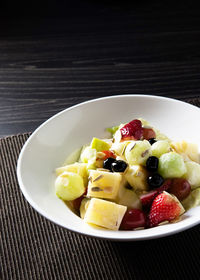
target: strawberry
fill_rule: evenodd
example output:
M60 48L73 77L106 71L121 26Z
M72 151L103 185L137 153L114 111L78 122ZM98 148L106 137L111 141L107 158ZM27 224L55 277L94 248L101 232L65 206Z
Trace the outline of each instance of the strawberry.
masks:
M168 193L164 191L165 192L163 192L156 196L152 203L148 218L149 222L149 227L154 227L164 221L169 221L173 220L178 217L184 212L184 208L183 207L179 201L175 196Z
M105 155L106 156L102 159L104 160L110 157L112 158L116 158L116 156L113 152L109 150L104 150L106 151L102 151Z
M143 133L142 124L140 120L134 119L136 120L133 120L127 124L123 126L120 130L122 138L120 139L123 140L137 140L141 139Z
M160 187L149 192L140 196L140 199L143 207L150 207L155 197L162 192L165 191L169 189L172 183L172 180L171 179L167 179Z
M152 138L156 138L156 134L154 130L150 128L143 128L143 136L142 134L143 138L144 139L148 140Z

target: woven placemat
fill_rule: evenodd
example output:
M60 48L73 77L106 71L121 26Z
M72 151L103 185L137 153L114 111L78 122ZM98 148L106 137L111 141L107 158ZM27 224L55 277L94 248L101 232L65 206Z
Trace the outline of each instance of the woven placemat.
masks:
M16 165L18 156L23 145L28 138L30 134L12 136L0 140L0 157L1 203L1 272L0 279L32 279L68 279L73 280L86 279L120 279L199 279L200 267L200 225L186 231L168 237L155 240L123 243L100 240L86 237L71 232L58 226L47 220L37 213L25 200L18 186L16 174ZM200 106L199 100L188 100L189 102Z

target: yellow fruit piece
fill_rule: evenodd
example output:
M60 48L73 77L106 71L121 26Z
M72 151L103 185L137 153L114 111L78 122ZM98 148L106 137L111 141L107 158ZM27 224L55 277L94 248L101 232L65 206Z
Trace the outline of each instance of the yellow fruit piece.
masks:
M95 170L91 170L89 176L89 180L87 196L100 198L111 199L115 199L118 193L120 185L122 179L122 175L118 173L114 173L103 171Z
M133 190L148 190L148 186L147 181L148 173L146 169L143 166L139 165L132 165L130 166L129 166L127 171L126 171L124 175L129 184L135 189Z
M88 182L88 175L87 164L85 163L75 163L73 164L72 164L57 168L56 171L56 175L58 176L64 172L66 171L69 172L75 173L79 175L83 178L84 184L84 186L87 186Z
M127 207L125 206L119 205L115 203L100 199L94 198L92 198L86 211L85 218L84 216L84 221L87 223L93 224L109 229L114 230L118 230L124 215L127 209Z
M172 142L171 145L172 147L175 151L183 156L185 160L190 160L194 161L198 163L200 162L200 158L198 150L198 145L194 143L189 143L183 140L184 141L176 142Z
M85 214L90 202L90 199L89 198L85 198L81 201L80 210L80 217L83 219L85 215Z

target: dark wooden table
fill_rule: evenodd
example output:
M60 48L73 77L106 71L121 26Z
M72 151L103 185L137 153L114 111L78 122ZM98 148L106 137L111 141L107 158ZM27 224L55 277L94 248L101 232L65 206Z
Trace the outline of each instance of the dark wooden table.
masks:
M101 1L51 1L44 7L40 7L39 2L29 7L26 3L23 10L19 9L16 3L11 10L1 10L0 29L0 136L32 131L45 120L56 113L70 106L89 99L110 95L125 94L150 94L166 96L181 99L200 96L200 20L198 8L191 2L176 3L157 1L141 1L130 4L120 1L111 2ZM31 11L35 13L33 17Z

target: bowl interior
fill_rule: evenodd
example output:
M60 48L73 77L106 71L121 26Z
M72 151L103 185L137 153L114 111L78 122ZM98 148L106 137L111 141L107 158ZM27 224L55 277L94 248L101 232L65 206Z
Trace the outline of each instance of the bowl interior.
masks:
M185 214L183 220L178 223L165 225L150 229L135 231L112 231L93 228L87 225L77 216L55 195L54 186L55 175L54 170L61 165L69 154L84 144L90 143L92 137L108 137L105 128L127 122L135 118L141 117L147 120L154 126L173 139L185 139L193 142L200 143L200 111L197 107L175 100L161 97L138 95L125 95L98 99L80 104L63 111L48 120L37 129L27 141L22 150L18 161L17 172L19 184L22 191L29 203L41 214L52 221L68 229L88 235L102 238L106 238L118 240L138 240L159 237L177 232L190 227L200 222L200 207L193 208Z

